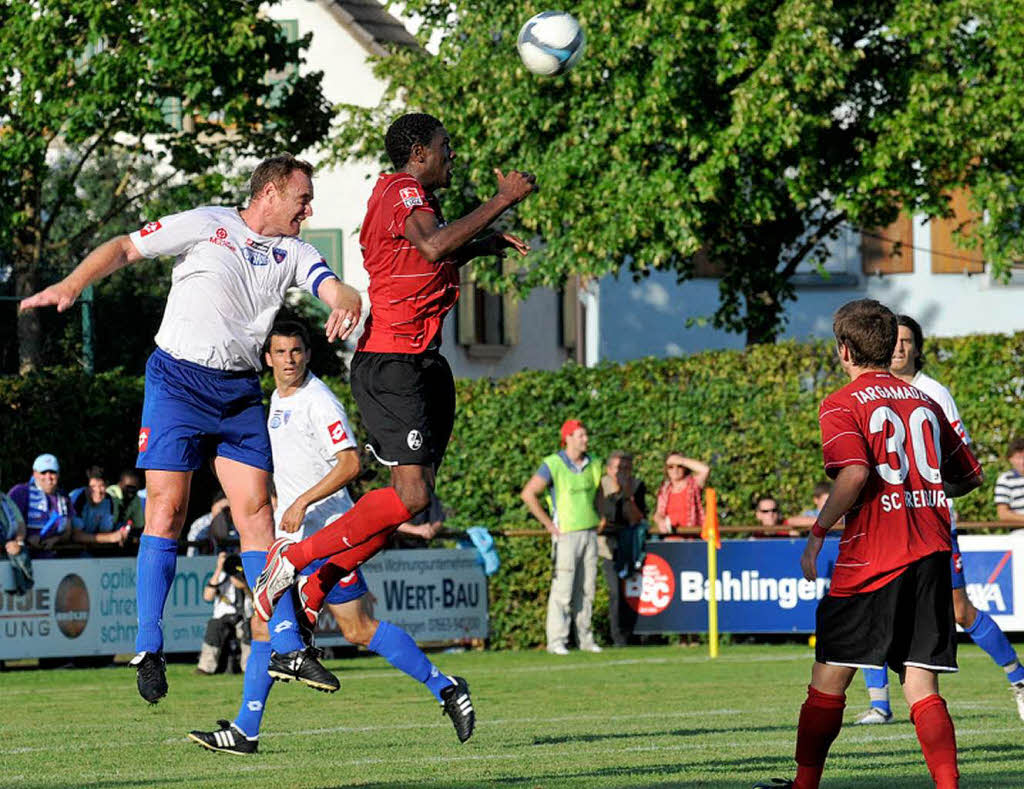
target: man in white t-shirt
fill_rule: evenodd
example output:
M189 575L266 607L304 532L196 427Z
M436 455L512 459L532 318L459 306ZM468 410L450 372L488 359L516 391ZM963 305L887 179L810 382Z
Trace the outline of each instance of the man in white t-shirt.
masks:
M353 503L345 486L360 474L360 462L356 442L344 408L332 391L306 368L310 358L309 339L304 325L293 321L282 321L274 325L267 340L266 361L274 373L275 385L267 421L273 450L277 535L299 540L313 534L351 509ZM462 743L474 732L475 716L465 679L441 674L404 630L390 623L372 619L363 604L367 588L361 570L355 570L326 592L325 602L346 640L384 656L392 665L428 687L451 720ZM210 732L192 731L188 738L208 749L245 755L257 752L260 719L271 686L265 683L257 717L244 704L234 722L220 721L221 728ZM313 646L302 652L271 656L268 675L286 682L295 679L319 690L334 691L339 682L329 674L312 678L304 670L309 655L317 656ZM302 604L305 583L316 583L315 572L326 560L319 560L303 570L293 601L301 627L311 639L318 613ZM398 530L423 537L433 533L429 526L402 525ZM246 686L258 683L259 677L251 678L246 671Z
M52 305L60 311L68 310L86 286L130 264L151 257L175 256L172 283L154 352L148 362L137 466L146 469L147 496L144 533L140 541L137 570L138 634L134 661L140 695L153 704L167 693L161 621L164 604L175 574L177 541L184 523L192 473L211 458L241 538L243 564L250 584L255 582L274 532L267 490L272 467L258 375L262 345L288 288L302 286L331 308L325 328L328 340L346 339L358 323L361 305L358 293L338 280L314 247L297 238L303 221L312 215L312 165L285 154L261 162L251 177L249 206L239 209L212 205L160 218L131 234L115 237L96 248L64 280L20 302L21 310ZM277 649L302 646L294 627L294 613L287 610L271 624ZM269 661L268 629L263 623L253 623L253 662Z
M978 611L967 596L962 559L958 544L955 513L950 501L952 532L952 593L956 623L1005 671L1016 701L1019 715L1024 721L1024 670L1013 647L999 627L987 613ZM890 368L890 372L923 392L940 406L951 425L967 445L971 445L971 439L963 423L952 395L945 386L922 372L924 340L921 326L911 316L899 315L898 337ZM889 702L887 668L863 670L871 701L870 709L858 718L857 724L888 723L894 719Z

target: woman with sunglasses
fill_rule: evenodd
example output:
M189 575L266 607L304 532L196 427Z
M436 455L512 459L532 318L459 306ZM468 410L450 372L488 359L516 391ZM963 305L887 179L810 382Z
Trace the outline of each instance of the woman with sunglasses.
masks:
M702 502L702 492L711 469L707 464L684 456L681 452L674 451L666 454L664 480L658 492L656 513L653 518L652 533L662 534L664 539L684 539L679 534L680 529L702 526L704 514Z

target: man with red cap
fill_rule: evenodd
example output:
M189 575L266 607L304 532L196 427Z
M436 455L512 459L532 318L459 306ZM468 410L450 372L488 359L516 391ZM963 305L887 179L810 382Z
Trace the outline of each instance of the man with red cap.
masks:
M600 521L595 502L602 475L602 463L587 454L588 434L580 420L568 419L561 426L561 451L546 457L521 492L521 497L531 513L552 536L554 570L546 620L547 651L555 655L567 655L570 620L575 622L580 649L591 652L602 651L593 638L591 622L598 559L597 528ZM549 490L550 516L541 504L539 496Z

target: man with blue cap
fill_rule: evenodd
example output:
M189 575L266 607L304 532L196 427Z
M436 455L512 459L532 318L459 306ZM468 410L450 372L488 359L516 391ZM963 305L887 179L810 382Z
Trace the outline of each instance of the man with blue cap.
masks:
M33 558L49 558L54 556L53 547L69 535L71 519L68 498L58 489L59 473L59 462L53 454L45 453L35 457L32 468L32 476L27 482L14 486L8 494L23 516L26 526L26 542Z

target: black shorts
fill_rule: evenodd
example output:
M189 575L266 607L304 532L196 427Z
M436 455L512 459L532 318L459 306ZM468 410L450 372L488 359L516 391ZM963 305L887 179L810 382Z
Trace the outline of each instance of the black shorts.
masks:
M860 668L879 668L887 663L895 672L901 672L906 665L941 672L956 672L956 633L951 590L950 552L940 552L925 557L913 563L899 576L875 591L843 597L826 596L819 603L816 615L816 661L823 663Z
M455 388L451 370L445 358L438 351L428 351L421 354L358 352L353 355L350 373L352 391L369 438L369 446L379 462L389 466L402 465L417 465L438 468L444 456L453 427L455 411Z

